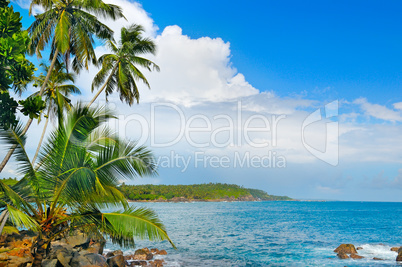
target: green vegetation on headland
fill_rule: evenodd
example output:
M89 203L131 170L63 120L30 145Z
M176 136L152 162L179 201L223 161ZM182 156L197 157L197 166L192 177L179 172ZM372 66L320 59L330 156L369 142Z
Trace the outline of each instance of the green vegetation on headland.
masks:
M126 185L124 183L118 188L124 194L127 199L134 201L247 201L270 200L275 201L294 200L286 196L280 196L268 195L265 191L256 189L250 189L240 186L232 184L212 183L204 184L182 185Z

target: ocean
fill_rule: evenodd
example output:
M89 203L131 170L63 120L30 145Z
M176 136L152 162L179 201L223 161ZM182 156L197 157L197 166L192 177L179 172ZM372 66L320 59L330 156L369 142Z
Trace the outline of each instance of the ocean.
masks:
M399 266L395 260L397 253L389 250L393 246L402 246L402 203L356 202L272 202L264 201L262 202L207 202L185 203L130 203L135 206L145 206L156 211L166 226L169 235L178 249L172 249L167 242L152 242L141 240L136 240L137 248L146 247L164 249L169 253L164 258L166 262L164 266L275 266ZM357 253L366 258L358 260L339 260L333 250L342 243L351 243L364 248ZM106 250L119 249L108 242ZM134 252L134 249L122 249L127 253ZM373 257L385 259L381 261L373 260Z

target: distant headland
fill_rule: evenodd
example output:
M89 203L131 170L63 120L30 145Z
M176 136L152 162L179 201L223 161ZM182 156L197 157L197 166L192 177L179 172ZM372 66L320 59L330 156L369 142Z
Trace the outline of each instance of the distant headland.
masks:
M129 201L146 202L213 202L236 201L291 201L295 200L287 196L280 196L270 195L266 192L262 190L256 189L245 188L241 186L233 184L211 183L203 184L181 185L154 185L150 184L144 185L127 185L123 183L119 188L119 189Z

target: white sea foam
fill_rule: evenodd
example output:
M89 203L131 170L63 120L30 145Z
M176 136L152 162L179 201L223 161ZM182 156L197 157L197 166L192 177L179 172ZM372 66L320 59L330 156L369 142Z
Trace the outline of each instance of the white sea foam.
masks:
M373 258L375 257L380 258L386 260L390 260L395 261L397 254L396 252L390 250L391 246L380 244L364 244L359 246L363 248L362 250L358 250L358 254L365 257L366 258Z

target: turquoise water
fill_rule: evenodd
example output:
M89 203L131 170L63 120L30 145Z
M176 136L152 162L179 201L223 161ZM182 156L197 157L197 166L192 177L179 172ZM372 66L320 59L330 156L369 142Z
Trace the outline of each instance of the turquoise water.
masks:
M167 262L166 266L396 266L396 252L390 252L390 246L402 246L402 203L346 202L217 202L209 203L131 203L136 206L144 206L154 209L166 225L169 235L179 249L171 249L167 242L155 243L137 240L137 247L155 247L168 250L168 255L164 258ZM359 251L359 255L366 256L361 260L339 260L333 251L340 243L350 243L365 248ZM384 261L373 261L373 256L385 259ZM107 248L112 249L117 248L108 243Z

